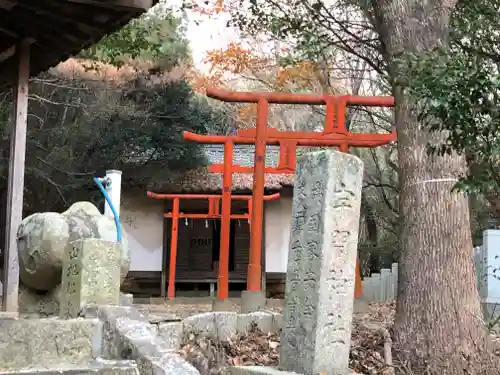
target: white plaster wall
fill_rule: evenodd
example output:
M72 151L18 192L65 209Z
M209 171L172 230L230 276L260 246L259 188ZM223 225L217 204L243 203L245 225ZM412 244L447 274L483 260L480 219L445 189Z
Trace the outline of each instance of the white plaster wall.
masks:
M288 195L282 194L281 199L274 201L265 202L265 245L266 255L265 264L266 272L281 273L285 273L287 268L288 253L289 245L290 228L292 213L292 197Z
M129 250L131 259L130 271L161 271L162 263L163 241L163 224L164 204L164 200L157 200L146 197L145 191L125 192L122 191L120 215L120 219L123 227L128 235Z

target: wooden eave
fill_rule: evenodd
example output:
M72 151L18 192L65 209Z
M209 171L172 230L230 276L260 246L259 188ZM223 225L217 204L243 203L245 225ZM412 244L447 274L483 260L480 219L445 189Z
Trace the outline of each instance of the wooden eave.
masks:
M11 86L15 80L16 58L15 60L16 44L23 40L31 41L31 53L30 76L34 76L68 58L100 40L104 36L117 30L134 18L145 12L158 2L157 0L0 0L0 92Z

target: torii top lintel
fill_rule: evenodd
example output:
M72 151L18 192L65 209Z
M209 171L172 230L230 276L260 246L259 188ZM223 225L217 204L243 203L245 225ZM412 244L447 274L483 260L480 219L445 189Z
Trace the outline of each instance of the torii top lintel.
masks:
M295 156L297 146L322 146L339 147L341 151L347 152L350 147L366 147L371 148L386 145L396 140L396 132L393 128L391 133L353 133L347 130L345 120L345 111L347 106L371 106L390 107L394 106L394 98L385 96L335 96L308 94L256 92L234 92L216 89L206 90L209 97L228 102L235 102L258 103L258 107L263 106L267 113L268 103L285 104L326 105L326 113L324 127L322 132L310 131L282 131L271 128L266 128L265 135L265 144L280 145L280 161L277 167L265 168L265 173L295 174ZM229 142L236 144L255 144L257 135L256 128L244 130L239 130L236 136L213 136L201 135L189 132L184 132L184 139L201 143L222 144ZM254 171L252 167L233 165L233 172L248 173ZM208 167L211 173L223 172L223 164L214 164Z
M322 95L305 93L271 92L239 92L216 89L207 89L206 95L211 98L226 102L257 103L262 100L266 101L270 104L293 104L316 105L325 105L332 99L342 101L351 106L375 106L390 107L394 106L394 98L390 96L358 96L354 95L336 96Z
M394 97L344 96L335 96L308 94L255 92L234 92L212 89L206 91L209 97L229 102L236 102L257 103L259 112L267 118L268 103L287 104L326 105L326 113L323 132L308 131L304 132L288 131L283 131L267 128L265 134L266 144L281 144L286 141L288 145L301 146L337 146L343 151L347 151L349 147L376 147L388 144L396 140L396 133L394 127L391 133L352 133L347 130L345 120L345 111L347 106L371 106L390 107L394 106ZM246 130L239 130L236 136L213 136L201 135L189 132L184 132L184 139L201 143L222 144L229 142L236 144L256 144L256 128ZM265 114L260 110L265 109Z

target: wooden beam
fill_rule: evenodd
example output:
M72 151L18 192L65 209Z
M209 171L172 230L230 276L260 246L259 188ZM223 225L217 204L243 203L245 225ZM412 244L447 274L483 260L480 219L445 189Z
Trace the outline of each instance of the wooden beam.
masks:
M0 8L3 9L10 10L19 2L12 0L0 0Z
M6 60L14 55L16 50L16 45L12 45L12 46L0 52L0 62Z
M15 55L16 50L16 46L15 44L10 47L0 52L0 62L4 61L10 58ZM27 42L30 44L32 44L36 42L36 40L32 38L26 38L26 42Z
M156 3L152 0L68 0L71 2L92 5L105 8L121 10L142 10L147 11Z
M17 81L14 87L14 104L10 135L9 174L8 179L6 225L4 253L3 296L3 310L9 312L18 312L19 264L18 260L17 237L18 228L22 221L25 161L27 122L28 98L28 85L30 73L30 41L24 40L16 47L16 55L18 64L16 77Z
M18 34L11 30L6 28L2 25L0 27L0 33L6 34L7 35L13 38L17 38L19 37Z
M76 26L71 30L78 30L89 36L102 34L102 30L99 26L91 25L80 21L77 16L73 17L69 16L54 8L45 6L41 7L32 6L27 4L20 4L19 6L24 9L31 11L37 17L29 17L28 12L23 12L22 16L18 13L18 18L22 18L24 22L33 27L33 22L39 22L35 29L42 29L47 28L50 30L54 30L60 34L61 30L57 29L58 25L65 22L74 26ZM65 34L69 34L67 30L61 36L65 37ZM39 19L41 15L45 19ZM52 24L56 25L53 27L50 25ZM70 39L74 38L72 34Z

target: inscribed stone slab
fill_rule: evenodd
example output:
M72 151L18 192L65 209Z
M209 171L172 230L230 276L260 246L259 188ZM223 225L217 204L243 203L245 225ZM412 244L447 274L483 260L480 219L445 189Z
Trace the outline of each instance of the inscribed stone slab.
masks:
M63 262L63 268L60 313L61 318L72 318L77 317L81 309L90 304L96 304L119 305L120 295L120 270L121 248L118 243L97 239L88 238L75 241L70 244L70 249L65 256Z
M297 170L294 191L289 255L288 262L281 346L280 369L303 374L311 374L341 372L347 370L349 354L354 292L355 268L358 237L363 167L362 161L356 156L329 150L307 153L297 160Z

